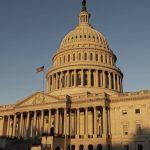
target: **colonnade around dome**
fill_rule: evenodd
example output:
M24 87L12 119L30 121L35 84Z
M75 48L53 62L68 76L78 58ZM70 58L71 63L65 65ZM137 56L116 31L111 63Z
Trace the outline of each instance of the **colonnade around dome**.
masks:
M122 76L116 72L116 73L113 71L109 71L94 69L79 69L69 70L70 69L63 71L59 72L58 70L57 72L53 74L48 77L47 82L48 93L51 92L67 88L82 87L87 87L85 88L91 87L96 88L100 88L113 90L118 92L122 92Z

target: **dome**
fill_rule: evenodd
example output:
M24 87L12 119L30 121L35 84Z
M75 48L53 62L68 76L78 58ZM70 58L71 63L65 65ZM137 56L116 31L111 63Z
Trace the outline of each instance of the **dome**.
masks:
M79 25L72 31L67 34L62 41L60 45L60 49L59 49L60 51L67 47L74 46L76 46L80 44L88 44L88 45L90 44L100 47L108 48L108 44L107 41L103 35L92 27L89 23L90 14L89 16L88 12L81 12L79 18Z
M110 49L107 41L103 34L94 29L89 22L90 16L85 6L81 10L79 17L79 25L77 25L75 29L68 33L63 39L57 52L53 57L53 67L48 70L47 75L47 92L52 95L56 96L57 95L73 95L79 93L89 92L94 93L105 92L110 94L118 92L122 92L122 83L123 75L121 71L116 64L116 57L112 50Z

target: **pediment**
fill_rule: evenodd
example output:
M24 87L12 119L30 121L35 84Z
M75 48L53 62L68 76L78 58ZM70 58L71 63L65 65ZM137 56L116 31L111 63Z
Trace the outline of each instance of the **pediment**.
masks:
M15 107L29 106L33 105L37 105L50 103L60 101L60 99L56 97L41 93L42 92L38 92L36 93L22 101L19 101L16 105Z

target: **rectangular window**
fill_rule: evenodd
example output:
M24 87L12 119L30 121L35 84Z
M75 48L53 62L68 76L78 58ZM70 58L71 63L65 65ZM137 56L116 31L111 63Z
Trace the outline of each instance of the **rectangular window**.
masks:
M122 110L122 115L127 115L127 111L126 110Z
M140 114L140 109L135 109L135 113L138 114Z
M128 135L128 125L123 125L123 133L124 135Z
M124 145L124 149L122 150L129 150L129 145Z
M138 150L143 150L143 145L141 144L138 145Z

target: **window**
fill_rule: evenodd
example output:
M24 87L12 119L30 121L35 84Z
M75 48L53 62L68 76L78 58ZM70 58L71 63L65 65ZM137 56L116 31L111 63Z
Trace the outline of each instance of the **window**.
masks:
M143 145L141 144L138 145L138 150L143 150Z
M84 150L84 146L82 145L80 145L79 148L79 150Z
M70 62L70 55L68 55L68 62Z
M90 58L91 62L93 59L93 55L94 54L90 53Z
M129 145L124 145L123 150L129 150Z
M73 61L75 61L75 54L73 54Z
M126 110L122 110L122 115L127 115L127 111Z
M87 60L87 53L84 53L84 60Z
M135 109L135 113L138 114L140 114L140 109Z
M79 60L81 60L81 53L79 53Z
M98 61L98 54L96 54L95 57L96 61Z
M128 125L123 125L123 135L128 135Z

